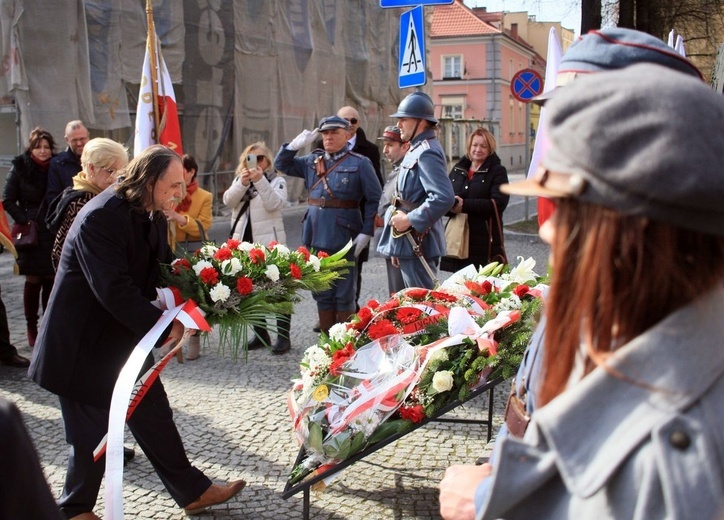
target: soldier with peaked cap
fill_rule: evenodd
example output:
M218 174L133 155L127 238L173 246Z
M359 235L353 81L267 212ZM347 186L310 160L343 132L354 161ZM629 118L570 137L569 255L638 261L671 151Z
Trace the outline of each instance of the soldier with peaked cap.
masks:
M308 248L332 254L342 248L352 239L354 244L346 259L353 261L369 243L374 231L374 220L381 193L381 188L370 159L349 150L348 140L350 136L349 122L339 116L330 116L320 120L318 128L312 131L305 130L290 142L283 144L274 161L274 168L290 176L303 178L308 192L308 208L303 221L302 243ZM347 321L355 311L356 275L356 266L352 265L347 273L328 290L312 295L317 303L321 330L327 332L334 323ZM323 137L323 150L316 150L307 155L296 157L298 150L313 143L319 132ZM361 199L365 201L364 219L360 207Z
M401 101L395 114L390 115L397 118L402 140L410 142L410 148L401 163L392 204L385 215L385 224L377 250L381 255L391 257L393 263L400 267L406 287L434 288L436 279L431 273L436 275L441 256L446 252L443 226L441 220L455 202L452 186L447 176L447 166L444 152L436 136L434 128L438 121L434 116L434 105L429 96L421 92L413 92ZM412 236L416 245L412 244L407 234Z

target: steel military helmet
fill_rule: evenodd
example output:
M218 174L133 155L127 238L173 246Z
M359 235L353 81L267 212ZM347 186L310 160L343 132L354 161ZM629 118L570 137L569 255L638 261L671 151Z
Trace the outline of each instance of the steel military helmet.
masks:
M405 97L399 104L397 112L389 116L398 118L405 117L410 118L423 119L435 124L439 122L434 116L434 105L432 99L426 94L422 92L416 91Z

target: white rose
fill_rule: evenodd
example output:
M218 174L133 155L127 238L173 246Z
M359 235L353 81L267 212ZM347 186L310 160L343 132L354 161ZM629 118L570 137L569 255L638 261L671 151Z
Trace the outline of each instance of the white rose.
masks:
M280 273L278 267L273 264L269 264L265 270L265 274L270 280L274 282L278 281L280 277Z
M198 262L193 266L193 269L197 276L199 276L202 270L209 267L213 268L213 264L207 261L203 260Z
M450 371L444 370L446 371L440 371L435 373L433 377L432 384L433 389L438 393L444 392L450 390L453 386L453 373Z
M315 255L310 255L310 257L308 261L307 260L307 265L312 265L313 268L315 272L319 272L321 264L320 259Z
M436 361L443 362L448 360L449 359L448 355L447 350L446 348L441 348L434 352L430 358L430 362Z
M242 270L242 265L239 259L235 257L231 258L232 259L224 260L221 264L221 269L224 274L234 276Z
M282 258L286 258L290 255L290 251L285 245L281 244L275 244L274 248Z
M210 295L211 299L215 302L221 301L225 301L229 298L230 294L230 289L225 284L219 283L213 287L210 291Z

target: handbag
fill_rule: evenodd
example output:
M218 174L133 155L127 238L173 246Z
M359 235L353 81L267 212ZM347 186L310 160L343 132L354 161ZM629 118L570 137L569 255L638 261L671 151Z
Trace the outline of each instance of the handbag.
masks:
M469 241L470 237L469 232L468 213L459 213L449 218L445 228L445 238L447 251L446 256L457 259L466 259L469 255Z
M198 219L194 219L198 227L199 232L200 240L189 241L188 234L186 239L183 244L183 249L187 252L192 253L201 248L204 243L208 242L208 239L204 229L201 223Z
M12 228L12 236L15 249L19 251L31 249L38 245L38 233L36 221L31 220L24 224L15 223Z
M488 223L489 238L488 247L488 263L498 261L503 264L508 264L507 251L506 253L504 242L504 235L500 216L495 199L491 199L494 211ZM492 256L493 240L493 231L497 229L500 240L500 247L502 252Z

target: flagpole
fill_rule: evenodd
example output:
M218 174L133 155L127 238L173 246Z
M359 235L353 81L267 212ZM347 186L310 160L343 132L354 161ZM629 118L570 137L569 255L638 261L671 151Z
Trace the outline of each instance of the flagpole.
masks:
M151 78L151 89L153 104L154 122L155 140L158 144L160 137L160 128L158 98L158 85L157 78L158 74L157 67L157 47L155 27L153 16L152 0L146 0L146 8L148 32L147 35L147 43L150 60Z

